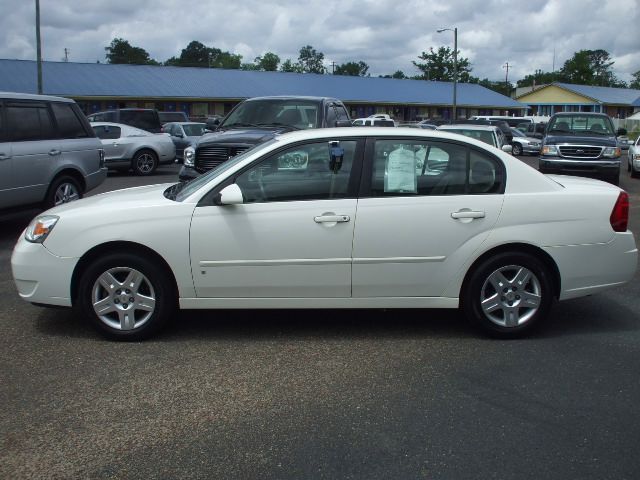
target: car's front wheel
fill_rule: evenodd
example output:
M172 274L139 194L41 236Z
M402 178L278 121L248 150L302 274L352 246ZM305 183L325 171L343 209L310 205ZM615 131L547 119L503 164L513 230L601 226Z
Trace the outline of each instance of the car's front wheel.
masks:
M97 259L85 270L80 279L77 299L76 303L82 314L86 318L107 337L120 340L142 340L156 333L170 318L175 311L177 303L175 288L165 272L158 264L141 257L123 253L109 255Z
M514 156L518 156L522 155L523 149L520 143L514 142L512 145L512 153Z
M527 334L546 318L553 300L552 282L548 268L535 257L528 253L501 253L486 259L475 268L465 283L462 294L462 307L467 317L474 323L492 336L503 338L514 338Z
M152 151L148 150L143 150L136 153L132 161L132 169L136 175L144 176L152 174L158 166L158 158L156 154Z

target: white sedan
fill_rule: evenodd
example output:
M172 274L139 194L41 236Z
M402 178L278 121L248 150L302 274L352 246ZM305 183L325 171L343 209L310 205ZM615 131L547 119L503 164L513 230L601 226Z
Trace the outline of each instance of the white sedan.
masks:
M562 300L589 295L624 284L634 276L638 255L633 234L627 230L629 196L617 187L595 180L565 176L546 176L496 148L476 140L445 132L371 127L299 131L281 135L234 158L189 183L155 185L110 192L56 207L35 218L18 241L12 256L13 275L21 298L36 304L73 307L109 337L138 340L154 333L173 316L175 309L340 308L459 308L488 333L504 337L524 335L547 317L554 298Z
M138 175L151 175L159 165L173 163L176 158L176 147L168 134L156 134L124 124L105 122L90 122L97 137L101 140L105 154L105 164L109 169L124 170L131 170Z

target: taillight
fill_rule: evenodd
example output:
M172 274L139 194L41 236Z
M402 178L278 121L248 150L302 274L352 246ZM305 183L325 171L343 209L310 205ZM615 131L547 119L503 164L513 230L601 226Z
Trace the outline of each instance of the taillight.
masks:
M625 192L620 192L617 200L613 208L610 218L610 223L614 231L619 232L624 232L627 230L629 211L629 195Z

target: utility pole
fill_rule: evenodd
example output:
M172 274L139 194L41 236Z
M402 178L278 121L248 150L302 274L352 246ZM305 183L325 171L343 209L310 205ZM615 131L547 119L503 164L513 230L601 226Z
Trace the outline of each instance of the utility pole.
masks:
M508 78L509 68L513 66L511 65L509 65L508 61L502 66L505 70L506 68L505 86L506 89L509 90Z
M37 54L37 90L38 94L43 94L42 77L42 59L41 48L40 25L40 9L39 0L35 0L36 12L36 32Z
M68 57L70 52L68 48L65 47L64 50L64 62L68 62Z
M335 70L335 61L332 61L331 64L332 70L332 74L334 74Z

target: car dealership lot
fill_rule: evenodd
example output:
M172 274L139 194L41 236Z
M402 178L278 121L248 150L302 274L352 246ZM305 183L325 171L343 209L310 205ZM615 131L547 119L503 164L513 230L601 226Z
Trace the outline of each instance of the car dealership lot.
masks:
M0 478L58 477L119 478L637 478L640 472L635 446L639 433L640 309L638 280L616 290L554 305L549 323L534 337L517 341L491 341L474 334L454 311L231 311L183 312L161 336L143 343L121 344L104 340L67 311L36 308L19 300L8 267L11 249L31 213L0 219L0 278L4 310L0 315L2 388ZM178 168L170 165L148 179L113 173L95 192L176 179ZM622 172L621 184L631 195L630 229L640 234L640 183ZM522 160L535 165L534 156Z

